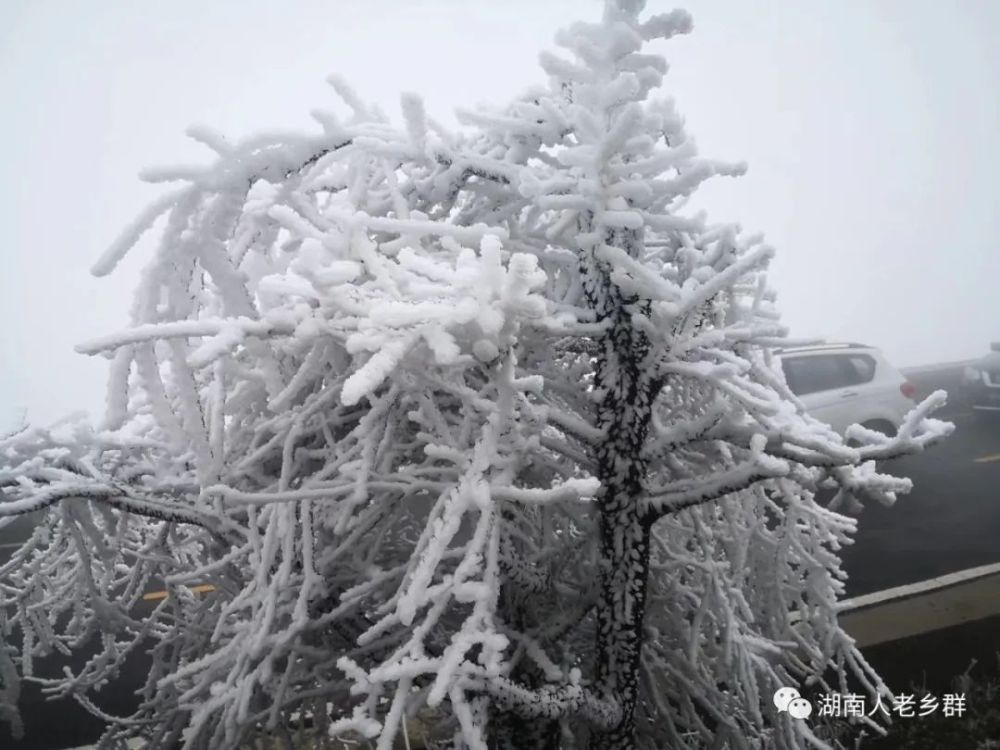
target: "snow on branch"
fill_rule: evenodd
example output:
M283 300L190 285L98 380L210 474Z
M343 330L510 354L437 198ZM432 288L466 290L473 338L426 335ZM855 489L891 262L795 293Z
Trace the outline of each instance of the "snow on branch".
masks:
M550 489L505 487L491 487L491 494L495 499L512 501L529 504L543 504L592 497L596 494L600 486L598 480L591 479L570 479Z

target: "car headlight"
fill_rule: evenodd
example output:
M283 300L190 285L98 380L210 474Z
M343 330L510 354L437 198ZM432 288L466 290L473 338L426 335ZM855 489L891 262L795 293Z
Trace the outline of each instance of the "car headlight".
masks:
M969 385L981 382L982 378L982 374L980 370L974 367L965 367L963 373L963 382Z

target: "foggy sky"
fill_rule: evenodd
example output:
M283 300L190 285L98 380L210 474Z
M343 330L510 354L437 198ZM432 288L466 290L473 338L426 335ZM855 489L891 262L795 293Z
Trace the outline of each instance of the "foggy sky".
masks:
M138 246L111 278L93 279L87 270L124 225L165 188L137 181L143 166L207 161L211 154L182 135L186 125L204 123L235 137L270 128L316 128L308 111L339 106L323 78L331 72L343 73L365 99L377 102L398 121L398 91L421 92L432 115L450 124L452 107L501 102L545 78L535 62L558 28L577 18L598 19L601 3L561 0L410 0L314 0L293 2L174 0L164 3L4 0L0 5L0 383L0 423L24 406L31 421L48 422L78 408L100 415L106 364L74 353L74 344L124 327L132 290L151 247ZM978 357L1000 333L1000 255L997 238L1000 233L1000 55L994 42L1000 29L1000 2L961 0L948 4L902 0L802 1L699 0L680 4L694 14L695 33L657 46L671 65L663 91L674 97L704 155L750 163L747 176L706 185L697 199L715 221L738 220L746 230L763 231L779 252L770 277L792 335L878 344L900 366ZM674 4L649 1L651 11L668 11Z

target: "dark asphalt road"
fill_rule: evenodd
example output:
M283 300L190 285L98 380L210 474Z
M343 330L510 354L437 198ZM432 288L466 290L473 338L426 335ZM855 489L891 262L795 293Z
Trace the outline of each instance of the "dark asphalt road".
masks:
M848 594L853 596L924 580L960 570L1000 561L1000 419L984 420L961 402L957 387L959 371L951 370L940 373L909 375L920 391L918 397L942 387L954 394L949 403L937 416L955 422L955 432L944 442L922 454L903 458L886 464L882 471L911 478L915 487L910 494L901 497L893 507L868 506L858 516L859 526L854 545L843 553L844 567L848 573Z
M977 419L957 400L937 416L956 422L956 433L941 445L921 455L901 459L885 466L882 470L912 478L916 487L910 495L902 497L893 507L868 506L861 512L855 544L844 551L844 564L849 576L848 595L853 596L913 582L1000 560L1000 419L990 424ZM0 748L12 750L50 750L78 746L95 740L101 731L101 723L69 699L46 703L37 686L25 685L21 702L27 733L23 740L15 742L4 727L0 727ZM139 658L119 681L107 687L97 703L112 715L126 713L147 669ZM923 394L940 387L950 390L957 387L959 370L909 375ZM24 536L30 524L23 523L0 531L0 559L6 559L10 543ZM58 672L64 662L50 659L39 662L38 673L47 676Z

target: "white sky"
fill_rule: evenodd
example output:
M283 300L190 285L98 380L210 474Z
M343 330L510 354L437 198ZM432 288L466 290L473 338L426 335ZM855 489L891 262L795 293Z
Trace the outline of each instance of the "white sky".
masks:
M104 362L73 353L74 344L124 326L132 287L147 255L140 249L109 279L92 279L87 270L116 232L163 189L138 182L136 174L144 166L204 160L208 152L182 135L187 124L204 123L235 137L274 127L314 128L308 110L337 106L324 78L329 72L343 73L363 96L395 114L400 90L421 92L431 113L447 122L453 107L501 101L544 78L535 60L558 28L579 17L598 18L601 3L563 0L302 0L280 3L257 0L174 0L167 2L3 0L0 4L0 232L0 422L24 406L31 421L47 422L82 407L97 417L103 398ZM671 65L664 92L675 97L704 155L750 162L748 176L708 186L700 200L715 220L738 220L748 230L763 231L779 251L771 278L792 334L879 344L899 366L976 357L1000 334L1000 251L1000 46L1000 1L960 0L947 4L922 0L761 1L694 0L684 4L695 16L695 32L661 47ZM651 11L669 10L673 5L650 0Z

